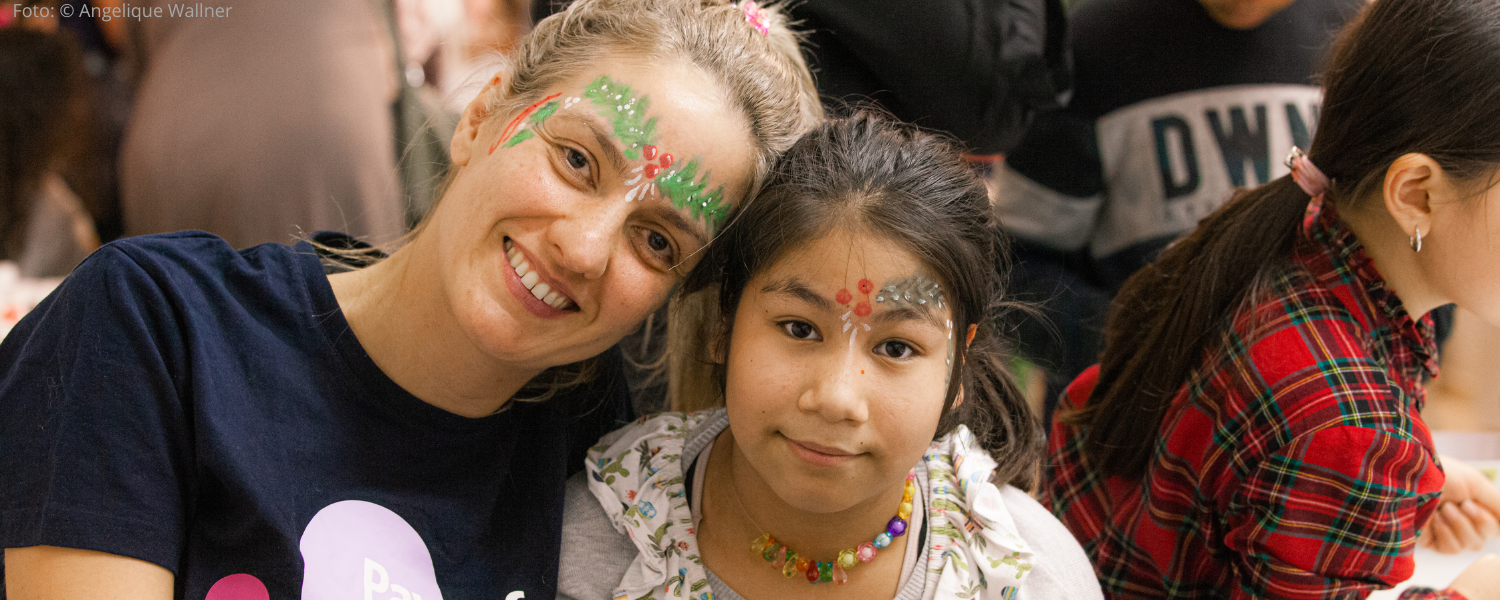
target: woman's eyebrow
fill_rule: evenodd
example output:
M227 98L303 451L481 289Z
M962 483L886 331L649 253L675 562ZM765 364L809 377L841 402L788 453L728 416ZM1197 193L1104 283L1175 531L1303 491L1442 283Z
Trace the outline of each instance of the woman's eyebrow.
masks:
M708 245L709 239L701 227L695 226L693 222L683 215L681 211L665 206L661 206L651 210L670 226L691 235L698 243L700 248Z
M762 293L788 295L812 305L824 311L831 312L835 310L834 304L826 298L814 291L808 286L795 277L791 277L781 280L770 282L762 288Z
M605 157L609 161L616 171L623 174L627 167L623 154L601 121L602 117L585 111L579 113L560 115L558 116L566 120L576 120L586 126L594 136Z

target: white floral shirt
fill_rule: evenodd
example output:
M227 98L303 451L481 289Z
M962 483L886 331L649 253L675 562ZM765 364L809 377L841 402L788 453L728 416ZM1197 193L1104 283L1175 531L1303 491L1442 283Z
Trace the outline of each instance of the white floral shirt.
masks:
M696 413L666 413L649 417L610 434L588 452L588 489L601 503L615 528L630 539L639 552L614 591L614 600L714 599L714 594L701 561L686 491L682 457L685 442L696 429L720 414L723 409ZM1021 536L997 486L989 481L996 464L976 443L968 428L961 426L934 442L922 458L927 472L927 532L924 598L1024 599L1022 582L1033 566L1034 552Z

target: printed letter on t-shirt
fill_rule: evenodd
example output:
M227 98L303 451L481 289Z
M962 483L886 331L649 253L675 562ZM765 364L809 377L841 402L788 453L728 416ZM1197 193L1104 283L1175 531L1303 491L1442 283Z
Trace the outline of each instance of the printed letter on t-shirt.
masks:
M305 564L301 600L442 600L430 553L420 536L407 522L394 512L373 503L349 500L331 504L318 512L304 530L299 544Z

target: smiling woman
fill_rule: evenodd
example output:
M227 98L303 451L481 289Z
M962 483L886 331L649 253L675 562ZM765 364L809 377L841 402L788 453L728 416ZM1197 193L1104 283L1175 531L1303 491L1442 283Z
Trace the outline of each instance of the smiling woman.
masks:
M360 250L352 238L322 236L293 248L270 244L237 251L212 235L188 233L133 238L110 244L87 261L0 344L0 520L8 598L122 597L204 599L366 597L553 597L564 482L599 436L629 414L616 343L663 303L734 209L751 198L775 157L820 115L795 38L776 9L703 0L581 0L538 26L467 110L450 146L456 169L433 212L388 257Z

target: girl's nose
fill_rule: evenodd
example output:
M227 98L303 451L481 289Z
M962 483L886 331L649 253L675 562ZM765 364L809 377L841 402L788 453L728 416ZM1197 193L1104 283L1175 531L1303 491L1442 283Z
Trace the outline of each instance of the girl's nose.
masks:
M816 414L828 422L852 421L860 424L868 419L868 406L865 400L866 396L865 381L855 364L857 357L840 356L829 369L814 369L816 379L807 386L797 402L800 410Z
M556 222L549 229L549 241L554 247L559 266L570 274L576 274L586 279L596 279L602 277L606 271L613 251L618 245L628 212L624 202L606 201L602 203L581 206L578 211Z

